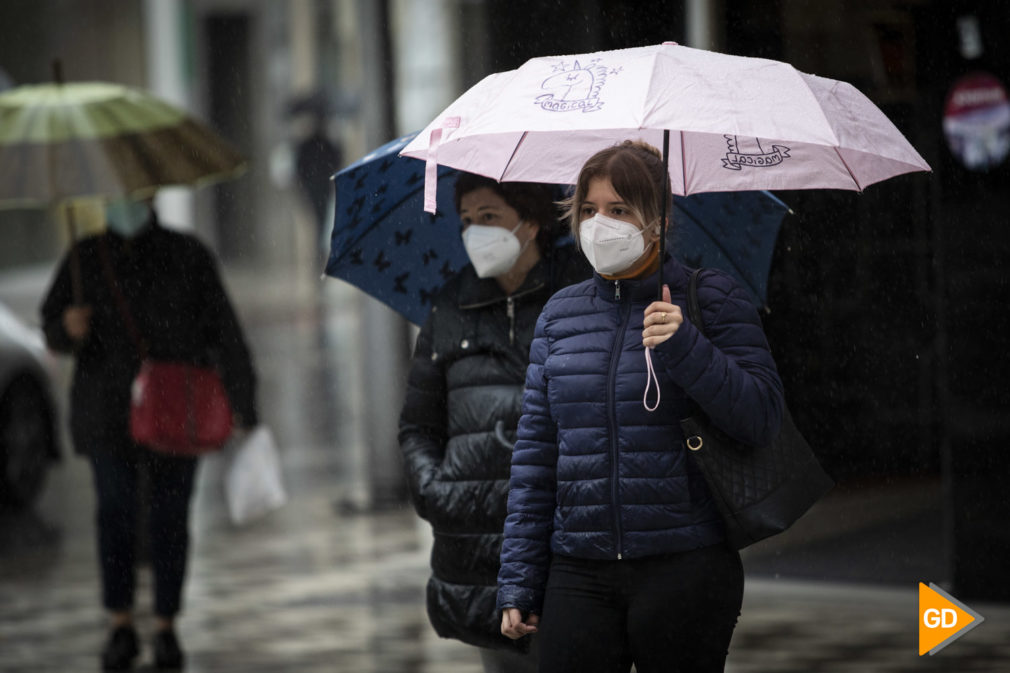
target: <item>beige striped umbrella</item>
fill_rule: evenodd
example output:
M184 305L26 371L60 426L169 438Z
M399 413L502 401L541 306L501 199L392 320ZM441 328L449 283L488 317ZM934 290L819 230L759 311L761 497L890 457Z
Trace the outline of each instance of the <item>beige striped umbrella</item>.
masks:
M142 91L111 83L63 83L58 62L54 64L55 84L20 86L0 94L0 208L54 207L78 198L97 197L110 199L148 197L163 186L198 186L235 177L244 171L247 163L240 153L220 136L179 109ZM72 246L70 263L75 304L83 298L79 260ZM67 210L71 241L77 238L71 208Z
M114 83L63 83L26 85L0 93L0 207L43 207L79 197L135 198L152 195L158 188L176 185L196 186L237 176L245 169L245 159L228 142L183 111L144 92Z

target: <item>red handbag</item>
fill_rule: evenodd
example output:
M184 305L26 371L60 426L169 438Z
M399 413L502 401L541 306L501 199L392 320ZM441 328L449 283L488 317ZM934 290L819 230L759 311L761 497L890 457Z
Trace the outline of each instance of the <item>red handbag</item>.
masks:
M141 358L141 368L132 383L129 427L132 440L153 450L179 456L196 456L220 449L230 436L232 429L232 412L230 402L218 372L214 369L181 362L156 360L149 357L146 343L138 330L113 270L107 247L103 238L99 247L107 282L117 302L119 310Z
M229 400L219 375L215 370L178 362L170 362L145 359L132 385L131 396L130 431L134 441L158 451L179 455L194 456L219 449L230 436L232 429L232 413Z

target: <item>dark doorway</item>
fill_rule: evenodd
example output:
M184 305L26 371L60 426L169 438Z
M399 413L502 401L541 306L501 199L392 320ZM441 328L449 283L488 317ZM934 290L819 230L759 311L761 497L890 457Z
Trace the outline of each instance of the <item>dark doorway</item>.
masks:
M248 157L253 146L251 76L251 48L252 19L243 13L211 14L205 18L208 111L211 125ZM215 186L213 198L214 234L219 254L223 260L234 260L253 251L253 232L248 229L252 220L249 214L252 204L251 183L247 178Z

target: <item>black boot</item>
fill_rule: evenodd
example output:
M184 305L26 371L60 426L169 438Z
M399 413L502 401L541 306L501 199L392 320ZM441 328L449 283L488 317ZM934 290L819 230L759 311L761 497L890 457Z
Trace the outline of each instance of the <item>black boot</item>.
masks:
M131 669L135 659L139 654L139 640L136 632L132 625L121 625L111 632L101 655L103 670L108 671L123 671Z
M184 654L173 629L165 629L157 632L153 639L155 668L161 670L182 670L184 663Z

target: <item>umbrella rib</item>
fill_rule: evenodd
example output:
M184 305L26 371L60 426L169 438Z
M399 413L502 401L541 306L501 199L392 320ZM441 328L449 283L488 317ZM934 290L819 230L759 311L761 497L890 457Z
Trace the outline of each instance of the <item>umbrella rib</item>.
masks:
M498 178L498 182L502 182L506 170L511 164L518 152L520 147L525 141L528 135L529 131L524 131L520 139L516 144L508 160L504 166L501 174Z
M130 153L144 173L144 177L157 183L157 163L139 149L144 145L140 132L135 132L130 133L110 137L106 139L96 139L104 153L115 147L115 143L120 143L132 150ZM123 123L124 118L110 109L99 107L94 112L96 116L100 115L114 123ZM126 197L139 186L135 185L128 185L126 176L117 173L116 178Z
M848 165L848 164L840 152L838 146L835 146L833 149L845 168L853 182L856 185L857 191L862 192L863 190L862 186Z
M680 150L682 166L682 187L684 196L688 195L687 189L686 170L686 158L685 139L683 130L679 131L680 137Z
M21 148L21 152L26 159L21 166L31 166L32 154L37 154L38 161L45 165L49 156L50 149L45 146L49 143L41 143L37 145L39 149L38 153L31 152L34 144L26 140L19 144ZM54 172L50 167L46 167L46 179L48 187L42 197L45 202L52 199L55 189ZM27 111L24 126L29 129L35 125L35 120L42 114L37 107ZM19 185L15 193L26 194L25 184L29 178L29 170L18 171Z

